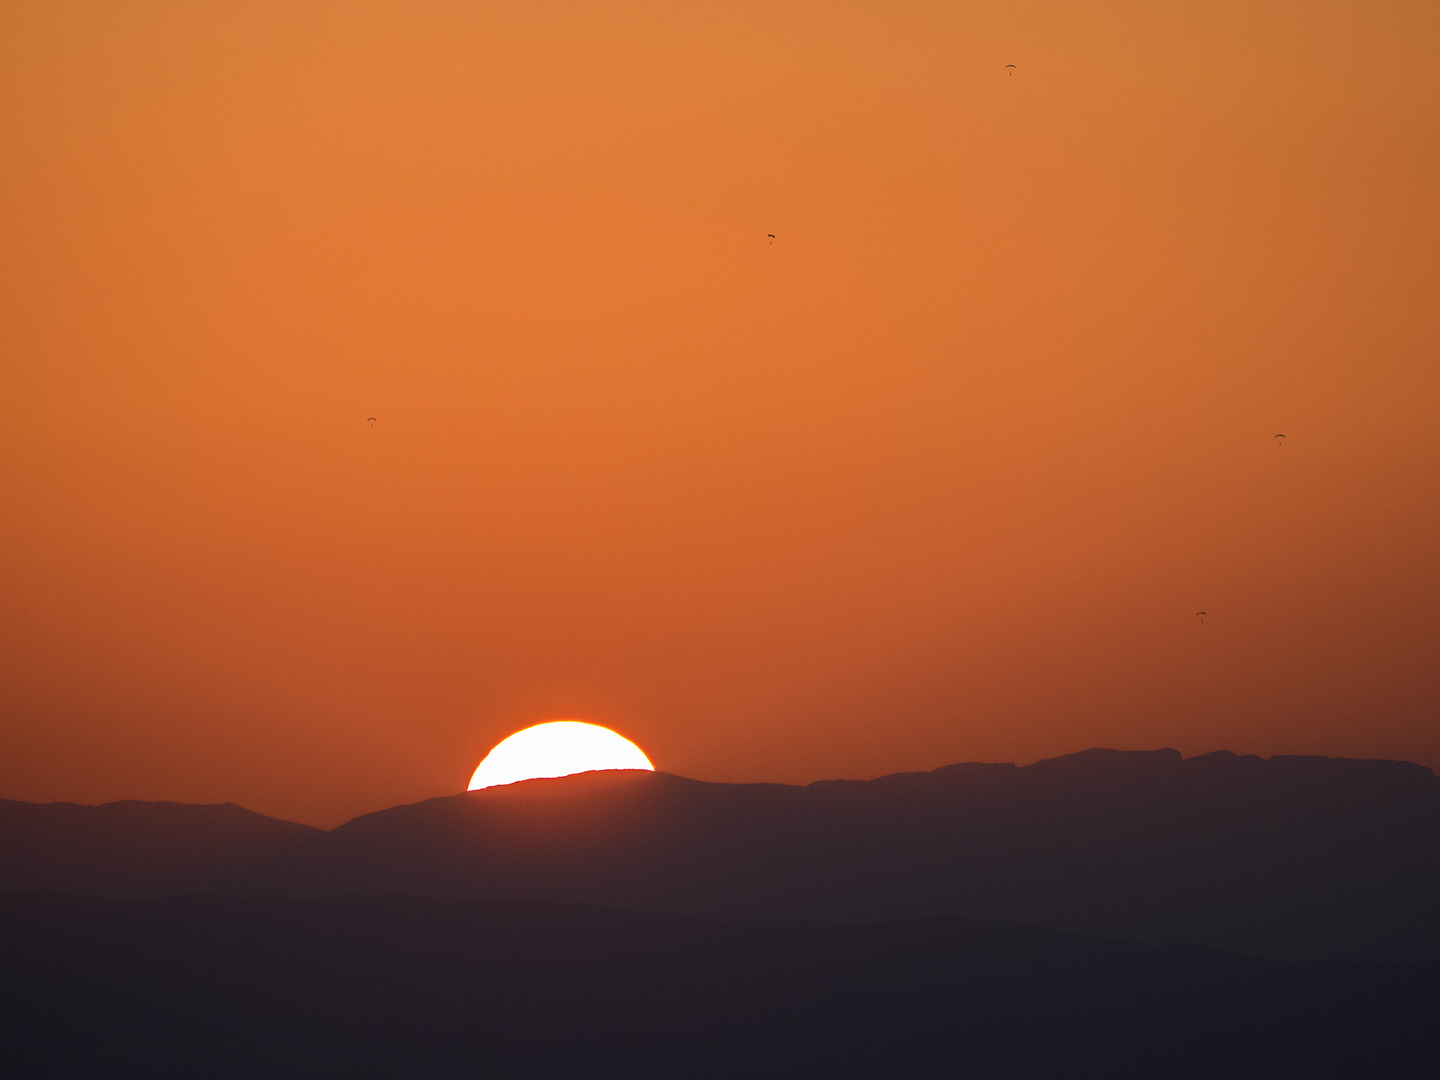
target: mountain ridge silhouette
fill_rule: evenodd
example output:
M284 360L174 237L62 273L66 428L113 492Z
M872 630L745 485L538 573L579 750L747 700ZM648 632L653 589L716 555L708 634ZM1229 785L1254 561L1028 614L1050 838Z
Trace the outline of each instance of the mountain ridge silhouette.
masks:
M314 896L395 894L451 901L511 900L593 905L721 919L784 918L856 922L931 917L984 919L1155 943L1180 942L1281 958L1409 960L1440 957L1440 777L1414 763L1291 756L1264 758L1220 752L1185 759L1177 752L1092 750L1027 765L968 763L862 781L834 780L805 785L718 784L651 772L588 773L446 796L362 815L326 833L232 807L122 802L98 807L0 802L0 890L49 889L113 897L179 894Z

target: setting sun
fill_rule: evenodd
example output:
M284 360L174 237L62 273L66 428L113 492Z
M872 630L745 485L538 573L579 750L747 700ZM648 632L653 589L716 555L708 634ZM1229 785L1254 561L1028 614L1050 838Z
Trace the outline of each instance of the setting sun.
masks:
M531 779L558 777L587 771L632 769L654 771L653 765L638 746L613 731L598 725L576 721L554 721L533 726L511 735L496 745L478 766L467 789L474 790Z

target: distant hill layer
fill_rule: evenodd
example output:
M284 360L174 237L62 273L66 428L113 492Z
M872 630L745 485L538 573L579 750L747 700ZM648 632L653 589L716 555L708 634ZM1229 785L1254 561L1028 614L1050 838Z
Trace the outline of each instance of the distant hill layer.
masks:
M936 916L988 919L1157 942L1187 942L1275 956L1389 959L1440 958L1440 778L1412 763L1302 757L1244 758L1223 752L1183 760L1178 753L1093 750L1028 766L969 764L866 781L826 781L805 786L713 784L648 772L593 773L466 793L362 816L328 833L223 806L123 803L94 807L0 803L0 889L50 889L104 896L397 894L457 901L508 899L589 904L719 918L797 918L858 921Z
M863 925L784 921L705 922L667 914L520 904L450 904L400 897L103 899L45 894L0 894L0 1073L11 1078L369 1077L644 1078L1065 1078L1407 1078L1433 1075L1433 1025L1440 1008L1440 965L1293 963L1186 948L1106 941L1002 924L938 919Z

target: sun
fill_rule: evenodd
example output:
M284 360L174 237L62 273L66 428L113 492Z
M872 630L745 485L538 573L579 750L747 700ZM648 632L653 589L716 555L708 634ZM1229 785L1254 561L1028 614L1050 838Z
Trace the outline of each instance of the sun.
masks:
M654 770L652 763L633 742L602 726L578 721L564 720L538 724L511 735L496 745L481 762L470 779L469 791L531 779L556 777L597 770Z

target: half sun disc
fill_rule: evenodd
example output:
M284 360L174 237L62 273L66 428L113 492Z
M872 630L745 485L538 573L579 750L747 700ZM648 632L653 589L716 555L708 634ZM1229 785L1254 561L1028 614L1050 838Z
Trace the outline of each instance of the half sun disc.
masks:
M598 725L577 721L554 721L533 726L511 735L497 744L481 762L471 778L468 791L533 779L557 777L598 770L634 769L654 771L654 767L638 746L613 731Z

